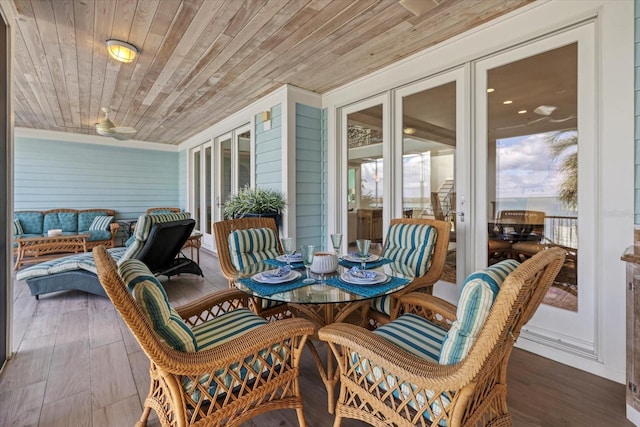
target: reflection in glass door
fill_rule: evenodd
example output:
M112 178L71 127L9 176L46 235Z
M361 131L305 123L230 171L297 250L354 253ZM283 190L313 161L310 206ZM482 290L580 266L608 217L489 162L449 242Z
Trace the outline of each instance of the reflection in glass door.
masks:
M451 283L456 283L457 268L456 227L456 152L457 144L456 97L456 81L440 84L441 79L424 82L400 91L402 118L401 126L402 146L401 166L402 170L402 213L405 218L433 218L451 223L449 248L442 280Z
M200 214L201 194L201 182L202 178L200 173L201 169L201 149L198 147L192 151L191 162L191 189L192 200L190 208L192 217L193 217L196 223L194 229L199 231L201 228Z
M544 302L565 310L578 311L577 255L578 251L578 173L577 42L488 70L487 86L489 162L492 166L488 171L488 265L506 258L514 258L521 261L548 247L559 246L566 249L567 259Z
M372 252L380 253L383 240L383 207L385 202L384 191L383 134L383 104L378 104L367 108L347 114L346 119L347 163L348 167L347 180L347 213L346 248L350 251L356 251L356 239L368 239L372 241Z

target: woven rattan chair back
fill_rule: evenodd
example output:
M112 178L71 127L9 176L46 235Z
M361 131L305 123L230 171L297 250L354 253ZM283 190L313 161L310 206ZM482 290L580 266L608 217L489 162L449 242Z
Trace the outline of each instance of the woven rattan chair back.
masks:
M209 349L192 352L182 352L169 347L157 334L148 318L130 294L118 272L117 265L102 245L93 250L98 276L108 296L150 361L150 390L145 402L142 415L136 427L145 427L151 410L156 412L163 427L205 426L238 426L253 417L268 411L287 408L296 410L300 427L306 426L303 410L301 393L298 381L300 356L308 336L315 332L314 326L305 319L289 319L266 324ZM205 296L198 300L175 309L184 322L191 328L225 313L248 306L247 295L238 290L224 290ZM241 378L243 372L257 372L263 373L250 380L245 379L239 386L233 380L229 386L223 381L207 381L227 372L235 378ZM256 361L270 361L260 367L256 368Z
M146 214L149 215L159 211L160 212L164 213L168 212L179 213L183 211L180 208L176 207L155 207L147 209Z
M449 236L451 224L445 221L423 218L397 218L390 221L390 226L397 224L407 224L428 225L436 228L436 240L433 251L430 266L425 274L416 278L406 287L400 291L393 294L391 304L391 313L397 312L398 306L397 302L398 298L407 293L419 290L431 294L434 285L441 277L444 269L449 241ZM371 309L369 315L371 324L376 326L388 323L390 317L383 313ZM388 238L387 236L383 247L386 247Z
M270 228L278 237L278 230L274 219L267 217L246 217L221 221L214 223L213 227L218 255L219 264L224 276L228 280L229 288L234 288L234 282L235 276L238 272L232 262L230 250L228 242L228 237L233 231L238 230L261 228ZM258 298L253 298L251 304L252 309L258 314L270 320L286 318L292 315L286 303L276 304L272 302L263 301ZM278 251L281 255L283 252L280 242L278 238Z
M355 418L377 426L421 427L444 425L451 427L512 426L507 404L507 367L510 354L523 326L531 319L560 269L566 255L561 248L553 248L537 254L522 264L508 276L501 286L490 312L469 352L460 362L450 365L441 365L408 353L371 331L351 325L336 324L321 328L319 337L328 342L339 363L341 389L336 411L335 427L340 427L342 418ZM432 295L414 292L401 297L402 310L420 316L447 329L455 319L456 309L453 305Z

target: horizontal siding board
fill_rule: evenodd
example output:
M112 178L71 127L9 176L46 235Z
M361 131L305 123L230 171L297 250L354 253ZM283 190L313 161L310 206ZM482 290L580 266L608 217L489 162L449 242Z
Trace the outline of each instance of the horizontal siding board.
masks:
M53 142L35 138L15 138L14 206L16 210L32 209L36 210L58 208L108 208L116 211L117 218L135 218L152 206L184 206L179 199L179 153L57 141Z
M259 115L256 115L255 144L255 182L257 186L273 188L279 190L282 186L282 180L281 176L282 166L282 113L281 103L270 107L271 115L271 126L270 130L264 130L264 123L260 122Z
M322 116L322 113L320 109L303 104L298 103L296 106L296 113L298 117L305 117L314 118L320 120Z
M316 118L307 117L301 116L298 115L296 124L299 128L303 129L307 129L316 130L320 129L321 124L321 120L319 116Z

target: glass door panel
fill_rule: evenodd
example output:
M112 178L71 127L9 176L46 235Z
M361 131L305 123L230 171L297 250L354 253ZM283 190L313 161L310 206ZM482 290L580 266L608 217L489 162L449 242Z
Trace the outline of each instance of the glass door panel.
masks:
M433 218L449 222L452 226L449 237L449 250L442 280L451 283L456 283L457 261L456 240L456 146L457 138L456 107L456 81L428 88L402 97L402 159L401 163L402 173L402 213L405 218Z
M488 265L506 258L513 258L521 261L548 247L559 246L566 249L567 260L544 302L564 310L578 311L577 255L578 251L577 227L578 221L578 155L577 42L492 69L487 72L488 148L489 165L487 178L488 214Z
M385 201L384 192L383 139L383 105L379 104L347 114L346 118L347 132L347 203L348 209L347 216L346 239L348 251L356 251L356 239L368 239L372 241L372 252L380 252L383 239L383 209Z
M203 200L205 201L203 209L204 216L203 220L205 225L201 231L206 237L207 240L211 238L212 232L212 197L213 193L212 184L212 169L213 165L212 150L212 145L210 143L204 146L204 196Z
M237 135L238 166L236 171L237 175L237 188L240 189L246 186L251 186L251 134L249 130L247 130Z
M193 200L191 206L191 210L192 216L196 222L194 229L197 230L201 230L200 214L201 196L201 153L199 147L192 152L192 173L191 177L192 181L192 190Z

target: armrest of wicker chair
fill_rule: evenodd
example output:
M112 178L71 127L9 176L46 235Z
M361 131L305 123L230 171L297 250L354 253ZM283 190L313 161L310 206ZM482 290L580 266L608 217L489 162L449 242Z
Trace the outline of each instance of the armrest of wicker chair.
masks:
M448 329L456 318L456 306L442 299L432 295L421 292L412 292L402 296L399 300L399 304L392 314L392 319L396 319L400 313L412 313L420 316L439 326Z

